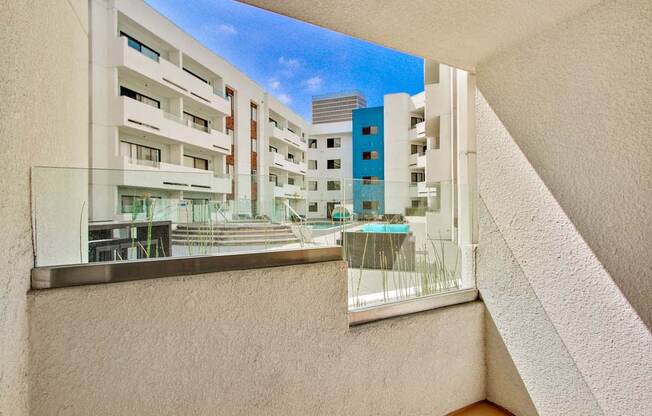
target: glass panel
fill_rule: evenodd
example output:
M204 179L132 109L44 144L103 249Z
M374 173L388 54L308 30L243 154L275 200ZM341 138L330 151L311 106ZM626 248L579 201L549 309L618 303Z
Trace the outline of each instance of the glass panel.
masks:
M329 178L291 174L222 176L210 170L196 170L197 166L209 168L205 159L185 156L183 166L166 163L129 170L34 168L32 174L36 264L42 266L107 261L127 261L148 258L239 253L333 246L341 246L348 266L349 307L354 310L473 286L473 252L471 244L465 243L462 236L470 227L470 219L458 219L458 205L474 200L466 187L445 182L389 182L373 177L355 179ZM134 145L129 147L129 155L136 146L142 156L155 160L160 157L156 149ZM121 151L127 152L127 143L121 143Z

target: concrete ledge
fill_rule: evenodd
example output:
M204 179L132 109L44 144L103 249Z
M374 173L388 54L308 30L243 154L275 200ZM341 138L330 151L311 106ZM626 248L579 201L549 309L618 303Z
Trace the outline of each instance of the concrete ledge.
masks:
M324 247L307 249L260 252L254 253L202 256L163 258L128 261L107 262L33 268L31 274L31 289L36 290L96 284L121 282L177 276L184 276L208 273L295 265L342 260L342 247Z
M354 326L376 321L425 311L458 304L475 301L478 296L478 289L463 289L424 297L371 307L351 312L349 312L349 325Z

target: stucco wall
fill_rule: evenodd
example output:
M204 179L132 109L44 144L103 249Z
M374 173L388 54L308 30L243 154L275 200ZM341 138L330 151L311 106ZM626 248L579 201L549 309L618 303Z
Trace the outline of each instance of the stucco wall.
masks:
M88 46L87 1L43 0L40 1L3 1L0 10L0 42L3 46L0 55L0 95L4 104L0 114L0 187L4 195L0 207L0 216L3 220L0 250L3 254L0 263L0 415L27 415L27 336L26 293L29 287L29 271L33 264L30 213L30 167L36 165L87 166L88 98Z
M652 155L650 135L652 131L652 2L645 0L620 1L610 0L478 65L477 78L478 87L554 197L622 291L648 326L652 326L652 216L649 208L652 204Z
M345 262L329 263L222 273L46 291L29 294L31 345L30 395L33 416L63 413L70 415L183 415L340 415L441 415L485 397L483 321L484 305L476 302L351 328L347 324Z
M539 416L518 372L489 313L485 312L485 344L487 371L487 383L486 392L488 400L501 406L518 416Z
M478 287L537 409L541 415L652 414L652 338L647 328L560 207L482 95L478 93L476 102L479 190L481 196L479 258L477 270ZM600 411L592 407L596 402Z

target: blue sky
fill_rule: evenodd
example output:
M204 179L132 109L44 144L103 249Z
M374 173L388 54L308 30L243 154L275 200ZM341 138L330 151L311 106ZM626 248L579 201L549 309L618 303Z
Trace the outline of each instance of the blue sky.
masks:
M383 94L398 92L417 93L423 89L423 66L422 59L350 37L230 0L145 0L153 7L217 54L223 57L305 118L310 120L310 104L312 95L355 89L361 90L366 96L369 106L382 105Z

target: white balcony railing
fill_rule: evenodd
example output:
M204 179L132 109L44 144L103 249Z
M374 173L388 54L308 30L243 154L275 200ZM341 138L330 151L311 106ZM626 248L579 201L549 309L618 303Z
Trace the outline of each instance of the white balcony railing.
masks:
M171 163L136 159L128 157L120 157L116 172L120 173L113 182L117 185L144 188L154 188L176 190L182 189L206 192L227 194L231 192L232 184L230 177L216 175L213 171L198 169Z
M282 129L278 127L273 123L269 123L270 136L277 139L282 141L299 149L303 151L307 150L307 145L305 141L298 135L286 129Z
M409 130L409 134L408 136L409 140L414 141L419 141L424 140L426 139L425 128L425 121L423 122L417 123L414 127Z
M230 115L230 105L227 99L221 94L216 92L212 86L200 80L188 73L178 66L160 57L157 61L128 46L126 37L117 37L114 44L113 55L113 64L118 67L125 67L166 87L171 89L187 98L211 108L226 116Z
M270 155L271 165L273 167L285 170L289 172L298 174L305 175L307 167L306 162L297 162L293 160L286 159L281 153L275 152L269 152Z
M191 127L188 121L177 116L165 112L159 109L124 96L116 98L113 110L115 116L114 120L117 125L131 128L169 139L225 154L230 153L231 143L231 138L226 134L201 125Z

